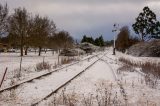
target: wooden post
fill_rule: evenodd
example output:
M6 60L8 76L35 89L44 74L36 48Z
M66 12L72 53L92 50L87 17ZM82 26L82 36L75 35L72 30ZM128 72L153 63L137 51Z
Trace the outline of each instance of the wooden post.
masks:
M45 61L44 60L45 60L45 56L43 56L43 64L43 66Z
M43 69L45 67L44 64L45 60L44 62L45 56L43 56Z
M19 74L19 78L21 76L22 66L22 57L21 55L20 63L20 67Z
M3 82L8 68L6 67L5 71L3 75L3 77L0 84L0 89L1 87Z

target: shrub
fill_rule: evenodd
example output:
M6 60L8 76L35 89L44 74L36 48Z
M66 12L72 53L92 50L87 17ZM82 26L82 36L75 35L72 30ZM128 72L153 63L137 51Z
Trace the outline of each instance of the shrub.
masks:
M125 65L121 66L121 67L117 69L117 73L119 74L123 71L127 71L134 72L136 70L130 65Z
M61 61L62 66L64 64L68 64L72 62L73 61L75 61L79 59L71 58L62 58Z
M51 65L47 62L39 62L41 63L37 63L36 66L36 71L49 70L51 69Z

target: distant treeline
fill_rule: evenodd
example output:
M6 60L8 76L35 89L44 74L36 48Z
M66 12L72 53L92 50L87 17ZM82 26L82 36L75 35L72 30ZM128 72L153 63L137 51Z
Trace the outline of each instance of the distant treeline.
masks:
M93 44L97 46L101 46L101 47L105 45L105 43L102 35L99 37L95 39L91 38L93 37L88 37L85 35L84 35L81 41L81 43L86 42Z

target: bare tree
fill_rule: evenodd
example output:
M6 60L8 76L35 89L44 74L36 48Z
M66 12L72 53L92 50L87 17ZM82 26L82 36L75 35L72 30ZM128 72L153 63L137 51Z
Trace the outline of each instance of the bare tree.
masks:
M52 49L56 48L56 45L54 41L54 37L56 33L56 26L54 22L52 21L51 20L48 28L48 32L49 34L47 40L47 46L46 44L47 48L52 48Z
M34 19L33 29L34 27L33 32L31 37L32 43L32 44L34 47L38 47L39 49L39 55L38 53L39 57L41 54L42 48L46 46L47 44L47 39L50 33L49 34L49 30L50 22L49 24L50 20L46 17L41 17L38 15L36 15Z
M7 4L3 6L3 5L0 4L0 35L4 34L7 30L8 22L7 24L8 14L8 8Z
M128 48L129 44L129 40L130 34L129 30L127 26L125 26L121 28L120 32L117 37L116 44L116 48L121 51L123 51Z
M56 42L58 48L60 49L64 49L71 48L73 45L74 40L73 39L67 31L62 31L58 32L54 37L54 41Z
M56 35L55 33L55 37L54 35L52 39L54 43L54 45L59 52L60 52L61 49L64 49L71 48L73 45L74 40L73 39L68 32L64 31L62 31L58 32ZM58 57L58 64L60 64L59 61L59 54Z
M25 38L27 37L28 33L28 23L29 15L26 9L25 8L21 9L23 8L17 8L17 10L16 8L14 12L10 17L10 26L9 30L10 36L14 39L10 39L13 40L11 41L16 40L16 44L17 42L20 47L21 51L21 56L23 56L23 50L25 43Z
M34 21L33 17L29 17L27 27L27 34L25 38L25 49L24 47L25 51L25 55L27 55L28 51L28 48L32 46L32 35L34 32Z

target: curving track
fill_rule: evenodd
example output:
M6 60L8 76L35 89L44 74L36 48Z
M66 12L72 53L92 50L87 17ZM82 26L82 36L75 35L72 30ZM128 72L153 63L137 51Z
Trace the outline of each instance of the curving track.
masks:
M118 84L113 82L117 81L117 79L114 72L112 71L114 71L111 66L107 63L107 65L106 66L106 62L103 61L103 57L105 57L105 54L104 56L100 58L96 61L90 66L83 71L83 75L79 76L78 74L77 78L70 82L70 81L59 89L55 91L51 92L48 96L46 96L40 100L36 101L33 105L34 106L39 105L37 106L42 106L47 105L51 100L52 102L53 97L50 96L54 95L59 90L61 91L63 87L64 88L66 89L66 92L74 92L71 90L74 90L75 94L92 94L96 93L96 90L98 86L99 88L99 84L104 83L108 85L106 86L110 86L110 84L113 84L119 91L119 85L116 85ZM59 91L58 93L60 93Z
M109 66L112 71L116 80L118 85L119 85L120 89L120 92L123 97L124 103L127 104L127 100L128 100L127 94L123 86L121 81L118 77L116 73L111 66L111 65L108 64L110 63L106 60L104 59L100 59L103 61ZM109 59L113 62L117 63L117 61L113 59L108 57L109 56L104 56L108 59Z
M92 66L93 68L93 64L94 65L104 56L100 57L96 56L98 59L89 65L84 69L78 73L76 75L72 77L61 85L51 92L49 93L45 96L39 100L33 103L32 106L35 106L42 102L42 101L47 99L55 93L57 93L57 91L61 89L62 88L63 88L77 78L83 74L84 74L84 72L88 71Z

